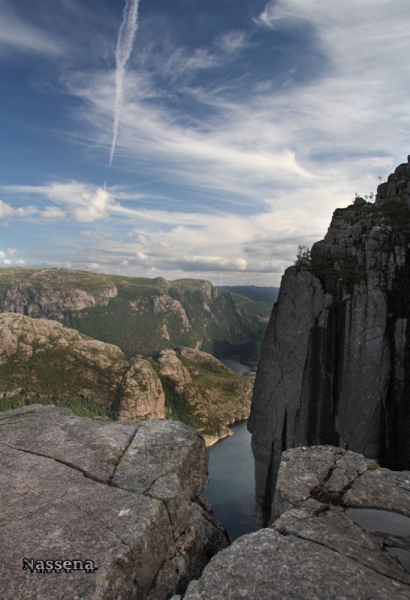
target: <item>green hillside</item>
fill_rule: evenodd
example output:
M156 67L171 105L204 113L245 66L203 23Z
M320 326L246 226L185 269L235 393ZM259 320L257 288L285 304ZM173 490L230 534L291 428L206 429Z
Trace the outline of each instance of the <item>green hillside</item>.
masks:
M209 354L189 348L165 350L148 359L137 356L128 360L118 347L89 338L50 319L35 319L16 313L2 313L0 317L0 412L31 404L53 404L71 409L75 414L100 419L132 419L138 422L152 418L168 418L181 421L194 427L204 435L209 444L229 434L228 424L247 418L249 414L253 382L248 378L238 375Z
M277 300L279 292L279 287L265 286L258 286L252 285L248 286L242 285L240 286L217 286L216 285L217 289L228 291L232 293L239 294L244 296L254 301L259 302L263 302L269 304L271 308L276 300Z
M138 354L148 356L167 348L182 346L201 349L218 357L235 355L253 365L258 361L262 339L270 313L270 306L262 302L256 302L228 291L218 290L208 281L188 279L169 281L162 279L134 278L63 269L46 269L0 268L0 311L18 312L33 317L45 317L53 319L90 337L119 346L124 353L131 356Z

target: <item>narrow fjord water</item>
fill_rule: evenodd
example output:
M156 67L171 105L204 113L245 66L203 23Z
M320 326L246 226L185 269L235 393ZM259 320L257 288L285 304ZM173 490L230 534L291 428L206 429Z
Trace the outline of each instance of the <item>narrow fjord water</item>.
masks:
M233 435L220 441L209 449L209 468L210 482L205 491L205 496L214 508L215 518L225 526L232 541L246 533L250 532L255 506L254 458L251 449L251 436L247 429L247 422L244 421L232 427ZM222 359L223 364L241 374L251 369L232 359Z

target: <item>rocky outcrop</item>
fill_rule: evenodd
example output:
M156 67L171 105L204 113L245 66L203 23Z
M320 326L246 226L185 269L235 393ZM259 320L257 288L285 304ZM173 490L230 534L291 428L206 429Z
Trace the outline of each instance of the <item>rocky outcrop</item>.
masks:
M238 375L224 365L210 354L188 348L178 348L174 350L163 350L156 360L155 366L163 384L167 398L166 406L168 407L167 416L187 422L201 432L209 446L220 439L232 434L228 426L249 417L251 396L254 383L248 378Z
M165 417L165 395L160 381L151 362L141 357L137 357L127 363L129 367L123 376L121 383L121 388L120 397L118 405L118 419L132 419Z
M36 319L13 313L0 314L0 411L33 402L51 403L72 408L78 415L105 418L142 420L167 416L191 425L204 435L208 445L232 433L226 426L249 416L252 389L252 381L236 374L211 355L187 348L162 351L156 358L146 359L139 356L128 359L118 347L91 339L53 320Z
M153 298L153 310L155 315L162 313L166 315L174 316L181 321L181 327L187 330L191 328L191 325L186 312L179 301L173 299L168 296L157 296Z
M88 338L74 330L65 327L56 321L44 319L33 319L19 314L5 313L0 315L0 395L4 397L23 396L28 400L39 399L52 401L67 398L83 400L95 407L99 407L109 416L119 418L131 418L138 420L165 416L165 396L159 379L151 363L140 357L128 360L118 347Z
M257 527L266 525L271 517L273 495L282 451L291 447L320 444L330 444L364 454L393 469L410 468L410 403L408 399L410 380L410 356L408 352L410 341L410 165L403 163L387 181L379 186L375 204L358 197L350 207L336 210L324 240L313 245L310 260L300 260L284 274L277 303L274 307L265 338L255 384L249 425L256 465Z
M410 575L393 556L408 552L406 559L410 570L410 539L405 537L372 534L356 524L355 513L346 507L353 506L386 509L410 516L410 471L399 473L380 468L377 464L361 455L335 447L323 446L287 450L282 456L274 502L275 517L270 526L255 533L243 536L213 558L199 579L190 583L185 594L172 599L197 600L255 598L266 600L304 600L311 597L320 600L337 600L351 598L357 600L408 600L410 596Z
M107 306L109 299L117 296L116 286L105 276L98 277L98 285L95 285L91 274L85 271L79 271L73 272L66 269L45 269L41 270L12 268L1 268L0 305L1 310L5 312L13 312L28 315L63 317L64 312L72 310L81 310L87 307L100 306Z
M204 566L217 551L227 546L228 542L224 529L215 519L202 493L207 483L207 453L204 441L198 433L182 423L160 420L151 420L138 425L130 421L104 423L74 416L69 410L35 405L0 414L0 485L1 501L0 574L2 599L83 600L136 599L165 600L173 594L183 592L190 579L199 577Z

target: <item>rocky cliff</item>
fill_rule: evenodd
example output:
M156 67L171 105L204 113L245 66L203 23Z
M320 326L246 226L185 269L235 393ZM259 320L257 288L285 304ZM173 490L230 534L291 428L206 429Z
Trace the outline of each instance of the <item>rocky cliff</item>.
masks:
M410 164L401 164L378 189L374 204L358 197L352 205L335 211L330 227L324 239L312 247L310 260L306 258L287 270L283 276L278 301L274 307L265 337L254 390L249 426L256 465L257 526L267 525L271 516L274 488L282 451L292 447L319 444L330 444L355 451L377 459L392 469L410 468L410 407L409 396L410 374L410 248Z
M92 339L53 320L35 319L15 313L0 314L0 410L35 402L69 407L78 414L103 419L132 419L138 421L164 416L190 424L205 435L208 445L231 433L227 425L248 417L252 390L252 381L238 375L207 353L187 348L163 351L153 358L146 359L140 356L128 358L116 346Z
M70 271L66 269L50 269L0 268L0 310L4 312L14 312L29 315L61 317L66 311L79 310L94 306L104 306L108 304L109 299L117 297L117 289L113 282L105 275L99 275L95 278L93 273L82 271Z
M93 416L117 418L132 418L139 420L165 416L165 396L159 379L151 363L139 356L128 360L118 347L89 338L52 320L36 319L13 313L0 314L0 398L11 399L39 402L60 402L69 406L75 403Z
M212 511L202 494L208 482L207 467L208 455L203 438L191 428L181 423L155 419L138 425L131 421L103 423L75 416L67 409L35 405L0 414L0 491L1 505L0 568L1 596L3 600L64 600L166 600L174 594L183 592L189 580L199 577L204 566L215 553L229 544L223 527L213 518Z
M29 316L56 319L65 325L93 338L116 345L127 354L149 356L164 349L171 349L177 346L185 346L209 352L217 356L237 355L258 361L260 347L270 311L269 305L262 302L254 302L242 296L215 288L210 281L185 279L176 281L168 281L160 277L153 279L124 277L64 269L0 268L0 312L14 312Z
M274 499L274 517L269 527L239 538L230 547L219 552L205 568L200 578L190 583L185 594L176 596L171 600L203 600L255 598L262 600L304 600L312 598L319 600L410 600L410 471L395 472L382 468L362 455L330 446L291 449L283 452Z
M253 383L249 378L238 375L209 354L188 348L179 348L175 350L165 350L161 352L154 365L160 377L166 395L167 417L177 419L186 422L200 431L209 445L233 433L227 426L248 418L249 414Z

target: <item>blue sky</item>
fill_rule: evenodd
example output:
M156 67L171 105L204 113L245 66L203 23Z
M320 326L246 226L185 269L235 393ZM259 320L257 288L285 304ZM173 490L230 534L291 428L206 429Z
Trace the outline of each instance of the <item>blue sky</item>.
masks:
M0 265L40 267L57 266L136 276L209 279L218 284L278 285L284 269L294 261L298 244L310 245L324 236L334 208L349 205L355 193L368 194L410 153L410 72L407 61L410 54L410 5L408 0L234 0L105 0L0 0L0 174Z

